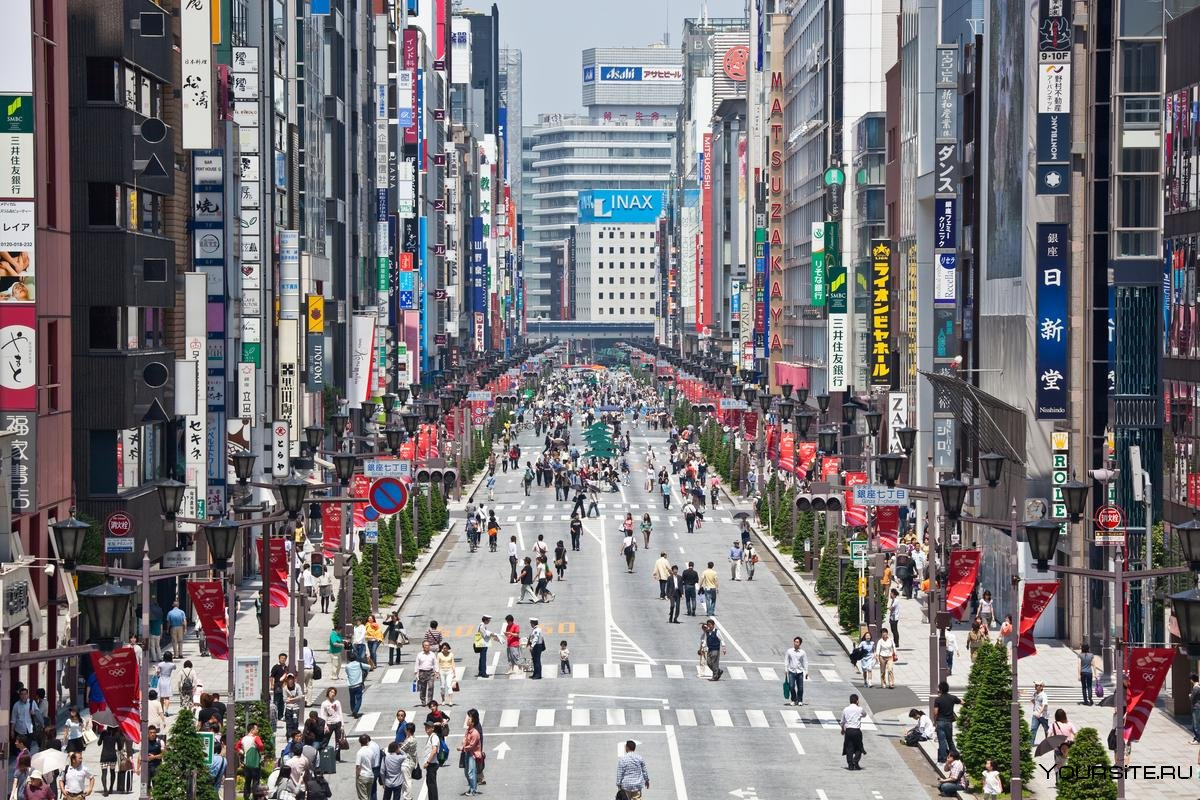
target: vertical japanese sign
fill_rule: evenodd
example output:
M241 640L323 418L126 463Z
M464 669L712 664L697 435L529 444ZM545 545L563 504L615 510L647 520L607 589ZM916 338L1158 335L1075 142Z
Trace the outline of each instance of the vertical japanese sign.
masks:
M183 148L205 150L213 147L212 101L212 29L211 4L215 0L184 0L180 7L181 89L182 117L181 122Z
M826 303L826 291L827 279L825 265L825 225L821 222L813 222L811 228L811 306L816 307L824 307Z
M263 100L261 92L259 48L253 47L236 47L232 49L231 78L233 117L238 126L240 184L237 212L240 238L240 256L241 318L235 322L241 341L239 360L262 368L262 253L272 251L263 238L271 233L271 225L263 225L262 214L263 175L259 166L261 162L260 124ZM256 391L259 378L255 375Z
M897 383L893 368L892 350L894 345L891 322L891 282L890 277L892 254L892 243L888 240L873 240L871 250L872 257L871 280L871 327L869 363L870 369L870 385L894 387Z
M204 370L206 390L205 448L207 491L204 501L207 508L223 509L225 504L226 460L226 329L226 258L224 193L226 160L221 150L194 152L192 163L193 220L192 224L193 260L196 270L206 276L206 306L204 331L206 339Z
M825 275L827 284L826 295L830 314L847 313L848 305L847 271L841 260L840 239L840 223L836 221L824 222L825 242Z
M185 363L192 363L196 372L196 395L194 399L194 413L184 416L184 490L180 516L186 518L203 519L207 517L208 458L207 399L207 277L201 273L193 272L184 274L184 347ZM194 531L194 524L179 520L180 531ZM180 391L181 384L177 384L176 391Z
M848 363L848 313L830 313L828 320L828 392L845 391L847 387Z
M279 235L279 261L280 277L279 320L299 320L299 230L280 230Z
M1069 319L1068 312L1069 290L1068 249L1069 227L1064 224L1038 223L1035 249L1037 276L1036 290L1035 375L1036 384L1035 413L1038 419L1066 419L1068 414L1069 362Z
M769 367L768 372L771 388L776 388L777 382L775 363L783 357L782 318L785 303L783 258L785 246L784 201L785 187L784 168L787 131L784 116L785 90L785 52L783 46L772 46L771 51L767 130L767 219L769 251L768 266L770 325L768 344ZM783 42L787 16L774 13L771 17L771 42Z
M1071 92L1071 62L1074 30L1071 15L1071 3L1066 0L1041 0L1038 26L1038 103L1036 145L1036 183L1035 190L1038 195L1067 195L1070 189Z
M713 321L710 311L713 292L710 286L713 273L714 248L713 243L714 230L713 219L713 137L709 131L702 135L702 168L701 193L702 229L700 254L700 267L696 275L696 303L695 316L697 334L704 334Z
M1052 459L1051 486L1051 501L1050 518L1060 521L1060 535L1064 536L1068 535L1068 517L1063 486L1070 480L1069 455L1069 431L1051 431Z
M311 294L306 297L306 389L310 392L321 392L325 384L325 335L324 330L325 308L324 296Z
M754 314L753 343L749 350L743 345L741 366L752 370L755 354L762 358L766 357L767 342L766 337L769 332L768 316L766 299L767 285L767 264L770 254L770 249L766 242L767 233L764 219L755 227L755 251L753 297ZM749 364L745 364L747 351L749 355ZM759 214L755 217L762 217L765 215Z

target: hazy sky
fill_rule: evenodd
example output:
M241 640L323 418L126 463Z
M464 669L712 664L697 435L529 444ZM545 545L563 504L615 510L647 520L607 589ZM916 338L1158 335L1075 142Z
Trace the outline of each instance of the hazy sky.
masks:
M610 46L641 46L660 41L664 33L669 33L670 46L677 50L681 43L683 18L701 16L701 0L510 0L493 0L499 9L501 46L521 49L523 56L523 123L532 125L539 113L565 113L581 111L581 51L589 47ZM745 0L707 0L708 17L744 17ZM466 0L464 7L484 11L491 8L489 0Z

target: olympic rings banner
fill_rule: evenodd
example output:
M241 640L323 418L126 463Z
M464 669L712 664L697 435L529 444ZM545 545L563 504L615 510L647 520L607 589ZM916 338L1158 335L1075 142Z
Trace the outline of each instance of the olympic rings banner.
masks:
M962 620L967 609L967 601L976 582L981 556L981 550L953 550L950 554L948 569L947 611Z
M206 639L209 655L220 660L227 660L229 656L229 648L227 634L227 622L224 589L221 580L207 580L203 581L189 580L187 584L188 592L200 621Z
M288 564L289 558L284 538L280 536L273 536L270 541L270 603L272 607L286 608L288 604ZM267 563L263 553L263 540L259 539L257 543L260 562L264 567L264 572Z
M89 654L93 672L89 679L89 709L93 715L106 708L112 712L127 737L135 744L141 744L140 690L141 683L137 658L133 648L125 646L108 653L93 652Z

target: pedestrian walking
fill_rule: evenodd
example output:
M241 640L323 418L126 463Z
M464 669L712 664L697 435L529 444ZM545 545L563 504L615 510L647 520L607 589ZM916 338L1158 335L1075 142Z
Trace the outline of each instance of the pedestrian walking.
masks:
M672 569L669 560L668 562L666 551L660 553L660 557L656 561L652 570L652 577L658 581L660 593L659 599L667 599L667 583L671 576Z
M1090 651L1090 645L1086 642L1081 645L1077 667L1077 677L1081 685L1083 704L1089 706L1094 705L1093 694L1093 675L1094 655Z
M869 631L864 631L857 646L858 666L866 688L872 688L872 675L875 665L876 659L874 642Z
M510 539L508 547L508 557L510 565L510 583L516 583L518 580L518 574L519 552L517 542L517 538L514 534Z
M851 694L849 698L849 704L843 709L839 722L843 738L842 754L847 759L847 770L862 770L860 762L865 752L861 728L865 713L859 705L859 695Z
M938 742L938 762L944 762L949 752L955 749L953 733L953 724L956 719L955 706L961 704L961 700L956 696L950 693L947 681L940 681L939 686L939 693L933 702L933 713L935 729Z
M1049 717L1048 699L1044 690L1044 683L1039 681L1034 683L1034 690L1031 700L1031 743L1036 745L1036 737L1040 727L1043 731L1044 737L1049 735L1050 722ZM1196 717L1195 704L1193 706L1193 721ZM1193 682L1193 693L1198 685Z
M681 510L684 517L686 528L688 533L694 533L695 525L697 517L697 511L695 505L689 500L684 502Z
M889 631L885 629L881 632L879 641L876 646L875 653L878 663L880 674L880 686L891 689L895 688L894 666L896 662L896 648Z
M531 462L527 462L523 478L523 483L524 493L526 497L530 497L530 489L535 477Z
M1062 736L1065 740L1055 751L1054 757L1055 761L1055 768L1060 770L1066 762L1069 750L1073 744L1076 736L1076 731L1074 727L1069 721L1065 709L1060 708L1055 711L1055 718L1050 730L1050 736Z
M357 658L352 658L345 664L345 671L350 702L350 710L353 717L357 719L361 716L361 708L366 676L369 671L369 666L365 661Z
M473 796L478 795L478 773L479 763L483 758L481 733L475 728L475 723L471 716L467 715L465 722L465 729L462 741L459 747L460 754L460 764L464 770L468 790L462 794L465 796Z
M728 555L728 559L730 566L731 581L739 581L739 568L741 564L743 556L743 550L740 542L735 540L732 545Z
M650 778L646 764L642 757L636 753L636 742L629 740L625 743L625 753L618 757L616 779L618 791L617 795L620 800L641 800L643 788L650 789Z
M415 689L418 696L417 706L427 706L434 698L434 678L437 667L437 661L429 640L424 640L420 652L416 654L414 669L416 670Z
M757 553L752 544L746 543L743 549L743 567L747 576L747 581L753 581L755 572L759 558Z
M653 527L653 524L649 513L644 513L640 526L644 541L644 547L648 550Z
M527 642L531 657L532 669L531 679L542 679L542 671L541 657L546 647L543 634L537 618L530 618L530 632Z
M900 647L899 624L900 617L899 598L899 592L894 588L890 590L890 602L888 608L888 622L894 644L897 651L897 664L898 662L898 651Z
M678 619L683 591L682 579L679 574L679 570L677 565L671 565L669 569L669 574L666 584L666 594L669 601L668 623L679 624L679 619Z
M622 554L625 558L628 574L634 573L634 566L636 554L638 547L636 541L633 536L632 532L628 532L622 541Z
M511 675L519 669L520 661L520 632L519 625L515 622L514 617L510 614L505 617L506 624L505 631L506 655L509 668L506 674Z
M385 621L384 635L389 654L389 667L401 663L402 645L409 643L404 631L404 626L397 611L392 611Z
M319 715L324 724L326 733L324 746L332 745L336 751L336 761L341 762L341 742L344 737L344 719L341 705L336 687L329 687L325 693L325 698L321 703Z
M573 513L570 522L570 529L571 547L572 551L580 551L582 528L582 523L577 513Z
M183 651L183 641L188 622L186 614L180 607L179 601L175 600L170 611L166 615L172 645L173 655L177 658L181 658Z
M808 672L807 654L802 648L802 637L796 636L793 640L793 646L785 654L785 672L787 687L785 698L792 706L802 706L804 697L804 685Z
M257 722L251 722L247 729L247 733L236 743L235 750L241 755L242 771L244 781L242 798L246 800L256 796L261 779L261 768L262 758L265 748L259 734L259 727Z
M333 667L333 680L340 680L344 658L344 642L336 626L331 629L329 640L329 653L330 661Z
M663 508L669 510L671 499L671 491L670 484L667 480L662 480L659 485L659 489L662 497Z
M555 547L554 556L554 569L557 581L563 581L565 578L565 571L567 567L567 563L566 548L562 540L558 540Z
M453 698L458 686L456 675L455 659L451 651L451 645L447 642L443 642L436 656L436 666L438 672L441 702L448 706L454 706Z
M372 792L375 788L376 762L375 747L369 734L364 733L360 735L358 740L360 745L355 758L355 784L357 800L370 800Z
M994 624L995 620L994 604L991 591L985 590L980 601L978 611L978 615L987 629L990 630Z
M697 586L699 582L699 575L694 567L694 562L689 561L686 567L681 574L681 582L685 606L685 613L689 616L696 616L696 604Z
M491 619L490 615L484 614L474 634L473 641L473 648L478 657L477 678L488 678L487 667L487 655L490 641L501 642L500 637L494 632L490 630L489 626Z
M970 662L974 663L978 649L982 644L990 639L982 619L976 617L967 636L967 646Z
M531 561L530 557L525 557L518 576L518 579L521 585L521 596L517 603L532 603L537 601L537 597L534 589L534 567Z
M712 675L709 681L719 681L723 674L723 670L720 666L720 656L725 653L722 641L717 633L715 620L709 619L703 625L704 647L697 653L705 658L705 663Z
M954 660L958 652L957 641L957 637L955 633L950 627L945 630L945 641L946 657L947 675L952 675Z
M698 585L700 590L704 593L706 614L711 617L715 617L716 613L718 586L718 581L717 574L714 568L714 562L708 561L706 570L700 574Z

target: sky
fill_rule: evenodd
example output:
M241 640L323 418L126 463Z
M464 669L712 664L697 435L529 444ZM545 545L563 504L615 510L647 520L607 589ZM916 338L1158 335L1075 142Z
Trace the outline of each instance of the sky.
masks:
M642 46L661 41L664 33L669 33L669 47L677 50L681 44L683 19L701 16L701 0L492 0L499 9L501 45L505 47L521 49L523 57L523 124L533 125L539 113L571 113L581 111L581 53L585 48L605 46ZM708 17L744 17L745 0L707 0ZM467 0L463 7L483 11L489 10L492 4L486 0Z

